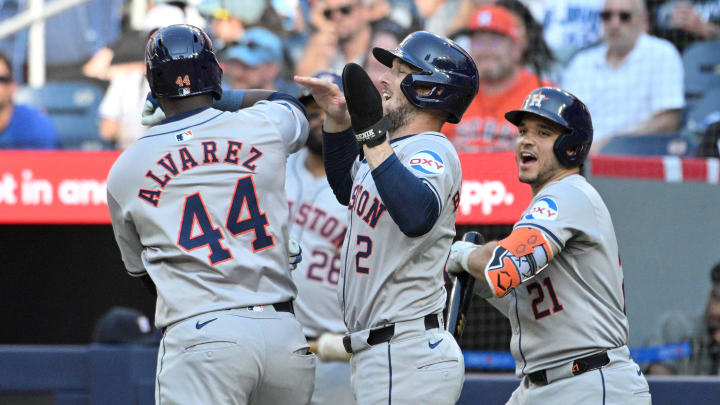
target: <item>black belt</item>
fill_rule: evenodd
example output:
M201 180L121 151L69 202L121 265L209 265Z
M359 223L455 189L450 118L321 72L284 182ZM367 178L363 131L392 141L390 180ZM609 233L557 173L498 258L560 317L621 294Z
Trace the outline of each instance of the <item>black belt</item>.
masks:
M288 312L294 314L294 309L292 300L280 303L272 304L273 308L278 312Z
M579 375L588 371L600 368L608 364L610 360L606 351L598 354L588 356L574 361L572 367L572 372L573 376ZM528 377L532 383L540 385L547 385L548 383L546 370L539 370L541 371L534 372L528 375Z
M395 324L391 324L380 328L371 330L367 339L367 343L370 345L374 345L390 341L394 335L395 329ZM424 322L425 330L435 329L440 327L438 316L437 314L429 314L424 317ZM343 344L347 353L352 353L351 339L350 335L345 335L343 338Z

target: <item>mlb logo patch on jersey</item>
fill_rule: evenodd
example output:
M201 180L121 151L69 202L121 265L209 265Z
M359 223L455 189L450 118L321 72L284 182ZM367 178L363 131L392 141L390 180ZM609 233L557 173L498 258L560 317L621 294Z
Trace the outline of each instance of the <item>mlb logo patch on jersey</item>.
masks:
M176 138L177 142L181 142L186 141L192 139L193 135L191 131L189 130L177 135L176 134Z
M558 213L558 208L557 204L552 198L544 197L534 203L528 211L524 218L530 220L534 219L551 220L556 220Z
M438 154L429 150L423 150L412 156L409 161L410 167L425 174L434 175L440 174L444 172L444 163Z

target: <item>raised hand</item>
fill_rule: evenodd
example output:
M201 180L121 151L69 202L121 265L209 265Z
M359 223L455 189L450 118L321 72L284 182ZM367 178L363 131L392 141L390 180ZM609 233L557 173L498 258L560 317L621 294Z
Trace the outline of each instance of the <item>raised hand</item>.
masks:
M344 95L336 84L323 79L301 76L295 76L295 82L308 88L319 107L326 113L326 119L324 125L324 129L328 132L340 132L350 128L350 117Z

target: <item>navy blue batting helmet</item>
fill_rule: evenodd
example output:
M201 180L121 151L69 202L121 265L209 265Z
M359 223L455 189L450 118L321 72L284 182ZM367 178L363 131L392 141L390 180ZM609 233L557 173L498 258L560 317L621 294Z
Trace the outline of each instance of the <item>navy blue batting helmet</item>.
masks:
M377 47L373 49L373 55L379 62L391 68L393 59L397 58L420 70L420 72L408 74L401 83L401 90L411 104L419 108L423 108L439 110L449 113L448 123L458 123L478 91L479 85L479 79L476 66L471 56L463 49L453 41L425 31L418 31L407 36L394 51ZM422 92L418 92L418 88L423 88ZM430 89L426 94L425 89Z
M145 57L147 78L153 97L178 98L208 93L212 93L214 98L219 99L222 94L221 83L222 71L217 61L210 38L200 29L190 25L180 24L166 27L159 30L152 34L147 43Z
M507 112L504 117L517 127L521 122L525 114L532 114L549 120L558 124L566 130L564 134L558 137L554 144L554 152L560 163L568 167L578 166L584 162L589 152L593 137L593 128L590 114L585 104L575 96L561 89L550 87L543 87L535 90L528 95L520 109Z

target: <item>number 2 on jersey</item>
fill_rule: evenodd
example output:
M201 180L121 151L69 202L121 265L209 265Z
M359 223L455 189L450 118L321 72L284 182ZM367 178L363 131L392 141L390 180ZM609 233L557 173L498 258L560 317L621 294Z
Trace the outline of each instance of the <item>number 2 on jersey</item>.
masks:
M214 226L208 214L199 192L186 197L177 244L187 251L193 250L206 246L210 249L209 262L214 265L232 258L231 252L222 245L223 236L220 228ZM253 230L255 237L252 243L254 253L274 245L274 238L265 231L268 223L266 214L261 211L258 202L254 184L251 175L238 180L232 199L225 226L234 237ZM244 212L248 212L247 216L241 220L240 216ZM196 225L200 230L199 234L195 229Z

